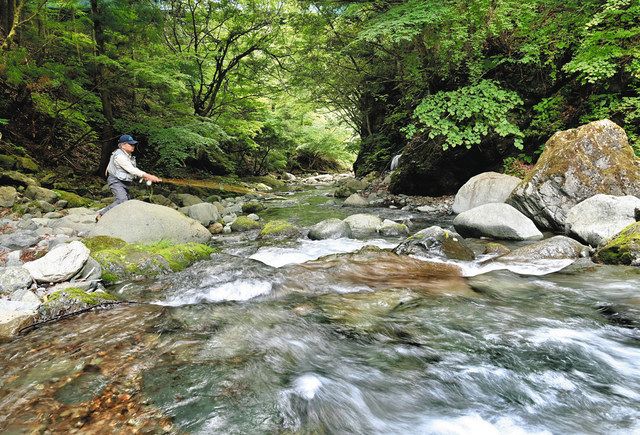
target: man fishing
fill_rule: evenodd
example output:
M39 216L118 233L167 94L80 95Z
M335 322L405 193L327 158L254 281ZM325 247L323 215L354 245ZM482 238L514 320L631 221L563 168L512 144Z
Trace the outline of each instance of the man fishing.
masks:
M141 170L136 167L136 161L132 154L135 149L136 142L131 135L124 135L120 136L117 150L113 152L106 170L107 182L111 190L115 197L115 201L110 205L98 211L96 218L96 223L108 211L114 207L130 199L129 194L129 188L134 178L140 178L146 180L147 184L163 181L158 177L147 173Z

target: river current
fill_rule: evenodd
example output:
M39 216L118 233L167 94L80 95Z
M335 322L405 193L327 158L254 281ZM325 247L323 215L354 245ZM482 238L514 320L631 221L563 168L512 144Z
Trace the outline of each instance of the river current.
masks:
M640 272L637 268L595 265L584 260L571 265L564 261L484 266L479 262L437 262L389 253L402 239L301 241L289 246L260 247L250 239L234 235L220 241L221 253L182 272L147 282L124 283L109 290L132 302L109 310L97 310L43 326L0 347L0 431L8 433L130 433L168 433L461 434L640 433ZM312 189L270 204L264 218L285 217L306 226L331 216L363 212L410 223L411 232L435 224L451 229L451 217L388 209L347 209L325 204L327 190Z

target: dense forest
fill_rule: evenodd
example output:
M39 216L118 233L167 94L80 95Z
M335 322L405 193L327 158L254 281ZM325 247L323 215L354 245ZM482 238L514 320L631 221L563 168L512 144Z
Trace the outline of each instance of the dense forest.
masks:
M133 134L141 143L139 153L145 165L164 175L260 175L268 172L343 170L352 164L357 176L383 172L394 155L403 153L399 169L393 173L391 188L397 192L432 194L450 193L475 173L492 168L518 174L534 161L551 133L597 119L609 118L625 128L634 150L640 151L640 3L636 0L374 0L370 1L248 0L0 0L0 129L4 146L22 150L49 167L67 166L80 173L101 173L120 133Z

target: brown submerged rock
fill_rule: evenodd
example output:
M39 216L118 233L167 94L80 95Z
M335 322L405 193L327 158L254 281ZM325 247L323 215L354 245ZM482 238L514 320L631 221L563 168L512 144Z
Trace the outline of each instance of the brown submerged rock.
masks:
M625 131L610 120L600 120L572 129L555 133L546 143L544 152L530 174L514 189L507 202L529 217L540 227L563 232L568 211L576 204L599 193L619 196L640 194L640 164L629 145Z

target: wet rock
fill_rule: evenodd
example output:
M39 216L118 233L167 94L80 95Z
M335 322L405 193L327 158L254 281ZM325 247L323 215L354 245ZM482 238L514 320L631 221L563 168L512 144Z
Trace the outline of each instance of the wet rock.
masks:
M628 226L598 249L595 255L595 259L601 263L610 264L622 264L627 265L640 266L640 222L636 222Z
M89 257L89 250L82 242L74 241L68 244L57 246L40 259L28 262L24 264L24 268L28 270L35 281L46 283L55 283L65 281L77 274L82 268Z
M148 278L174 271L179 271L200 260L208 258L215 250L207 245L195 243L188 243L182 244L164 241L151 244L129 244L120 239L102 236L86 238L84 241L91 251L91 255L100 265L102 269L102 280L109 283L144 277Z
M18 194L15 188L11 186L2 186L0 189L0 207L12 207L15 203Z
M309 230L308 237L313 240L319 240L343 238L344 237L351 238L352 234L350 226L345 222L336 218L333 218L324 220L316 224Z
M519 178L504 174L500 174L495 172L486 172L475 176L470 179L459 189L454 199L453 208L453 213L460 213L488 203L504 203L514 189L521 181Z
M343 206L360 207L368 206L368 201L357 193L353 193L355 194L352 194L344 201Z
M634 196L615 196L598 194L579 203L568 211L565 227L567 233L595 247L600 245L619 233L626 227L635 222L634 210L640 206L640 199Z
M537 260L566 259L576 259L589 256L590 249L575 240L565 236L559 235L518 248L506 255L499 257L499 261L504 262L514 261L519 262L523 262Z
M23 267L8 267L0 269L0 296L6 296L18 290L29 288L33 280L28 270Z
M58 199L58 195L54 191L44 188L32 185L30 185L25 189L24 195L29 198L35 200L41 200L51 204L55 203Z
M492 203L490 204L485 204L461 213L454 219L453 224L456 230L462 235L466 237L479 237L486 236L500 239L513 240L532 240L541 239L543 236L532 221L513 207L507 204L501 203Z
M382 220L378 216L367 214L355 214L343 219L350 227L353 237L358 238L365 238L376 234L378 229L382 224Z
M301 235L301 230L296 226L284 220L275 220L267 223L262 229L257 238L266 241L274 241L293 240L298 239Z
M385 219L382 223L378 230L379 234L386 237L390 237L405 236L409 234L409 231L407 225L395 222L391 220Z
M196 221L183 215L177 211L167 207L146 203L136 200L129 200L115 207L105 214L90 232L90 236L106 236L119 238L131 243L147 243L166 240L178 243L194 242L199 243L207 242L210 238L210 233L203 225Z
M10 338L16 334L20 329L33 323L39 304L20 302L22 301L12 301L0 299L0 340L5 340Z
M433 226L420 231L409 237L394 250L397 254L408 255L417 255L425 257L432 257L444 259L461 260L470 261L475 259L475 255L471 248L466 244L462 236L455 232L449 231L436 226Z
M95 306L103 304L112 304L117 302L117 297L103 291L88 292L76 287L69 287L62 289L56 290L48 296L45 302L38 308L37 315L38 321L44 321L53 319L76 312L82 311Z
M252 230L256 229L261 228L261 224L245 216L240 216L231 223L231 227L232 231L236 232L240 232Z
M202 224L202 225L207 226L214 222L218 221L220 217L218 210L213 204L209 203L202 202L188 207L188 216L194 219Z
M618 196L632 195L640 196L640 165L634 155L633 149L629 146L626 134L623 129L609 120L600 120L574 129L558 132L547 141L544 151L530 174L514 189L507 202L532 219L540 227L563 232L568 211L578 203L599 193Z
M509 248L499 243L491 242L485 245L483 252L484 255L500 256L509 254L511 251Z

